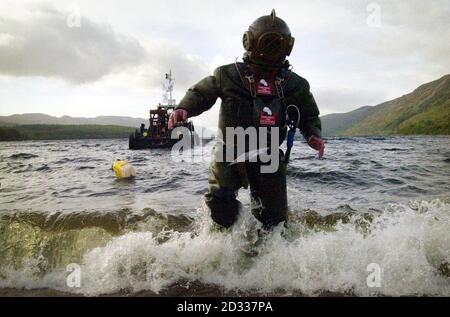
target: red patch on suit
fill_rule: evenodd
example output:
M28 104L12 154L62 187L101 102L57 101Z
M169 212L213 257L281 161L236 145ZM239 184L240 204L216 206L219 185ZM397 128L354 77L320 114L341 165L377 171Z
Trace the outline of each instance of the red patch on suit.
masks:
M261 113L260 111L260 125L265 126L274 126L276 123L276 114L274 113L270 115L262 111Z
M261 79L258 83L257 90L257 94L262 95L271 95L272 93L272 88L271 84L266 81L267 80Z

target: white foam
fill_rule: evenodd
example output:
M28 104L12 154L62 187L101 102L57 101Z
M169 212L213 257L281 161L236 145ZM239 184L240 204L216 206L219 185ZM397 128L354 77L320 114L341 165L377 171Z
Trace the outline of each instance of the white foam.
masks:
M198 217L196 232L165 232L168 241L159 243L156 235L150 232L132 232L113 239L106 246L93 249L85 254L82 265L82 284L80 289L68 289L64 282L67 274L61 270L52 272L41 278L31 278L27 272L17 272L0 282L1 287L50 287L92 295L115 292L125 288L135 291L146 289L157 292L177 281L184 280L216 284L227 289L254 290L261 292L272 292L281 290L287 293L299 291L312 296L323 291L344 292L350 291L357 295L435 295L450 296L450 279L439 273L438 268L443 262L450 263L450 206L438 200L428 202L413 202L410 206L395 204L387 206L384 212L374 219L366 233L353 222L336 224L334 231L309 229L299 224L292 224L288 230L281 226L255 244L257 224L247 211L230 232L211 231L209 219L203 216ZM378 264L382 270L380 288L368 288L366 281L368 275L367 266L370 262ZM251 252L259 254L250 256Z

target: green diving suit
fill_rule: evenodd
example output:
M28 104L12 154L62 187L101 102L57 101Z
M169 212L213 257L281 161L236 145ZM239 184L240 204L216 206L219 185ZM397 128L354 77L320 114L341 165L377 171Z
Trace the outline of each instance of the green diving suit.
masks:
M258 74L245 62L226 65L217 68L212 76L206 77L189 89L177 108L186 110L189 117L197 116L211 108L216 102L217 98L221 99L219 119L219 128L224 141L226 139L227 127L278 127L280 144L285 140L287 132L286 123L286 110L289 105L295 105L299 111L300 116L298 127L306 139L313 135L320 137L321 133L321 125L318 108L311 92L309 84L306 80L290 70L288 66L279 68L270 76ZM235 164L214 158L211 163L208 181L209 186L205 198L206 203L210 210L212 219L221 226L228 227L234 223L240 210L240 204L237 198L238 189L249 186L252 200L252 213L267 229L287 219L286 163L283 158L283 152L279 150L280 162L276 171L272 173L261 173L260 162L246 162ZM219 143L214 146L214 151L226 145Z

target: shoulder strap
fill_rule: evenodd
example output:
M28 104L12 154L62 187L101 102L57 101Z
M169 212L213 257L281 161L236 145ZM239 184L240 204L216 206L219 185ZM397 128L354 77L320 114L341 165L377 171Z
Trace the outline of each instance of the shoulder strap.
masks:
M284 78L280 77L277 76L275 80L275 84L277 92L278 97L283 103L285 99L284 94L283 87L284 89Z
M243 67L242 72L236 60L235 63L236 69L240 77L243 84L249 91L253 99L256 98L256 91L254 75L252 74L248 65L244 64L239 64Z

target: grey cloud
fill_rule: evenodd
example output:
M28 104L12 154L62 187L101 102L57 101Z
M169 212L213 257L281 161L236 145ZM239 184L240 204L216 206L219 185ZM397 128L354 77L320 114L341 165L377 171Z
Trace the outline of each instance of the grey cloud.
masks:
M96 81L107 75L122 72L133 78L140 78L140 83L149 88L161 85L163 74L172 68L177 80L177 88L185 89L210 72L208 65L197 58L189 55L174 43L167 43L154 40L144 45L132 37L121 34L113 30L111 26L94 22L85 16L81 17L81 27L68 27L67 22L68 12L60 12L47 4L35 6L28 6L27 11L30 17L22 20L9 18L0 14L0 74L15 76L38 76L60 78L70 83L77 84Z
M126 36L117 33L107 25L96 23L83 16L80 27L69 27L66 22L67 14L53 9L41 7L32 11L30 18L22 20L5 17L0 17L0 31L7 40L0 44L0 73L15 76L33 76L58 77L72 83L78 83L94 81L115 70L138 63L145 57L145 51L138 41Z
M148 49L150 53L146 62L141 75L149 87L158 86L162 80L162 75L171 69L175 77L177 90L183 91L194 84L202 78L210 74L209 66L204 61L197 57L188 55L179 47L173 44L163 44L159 43Z

